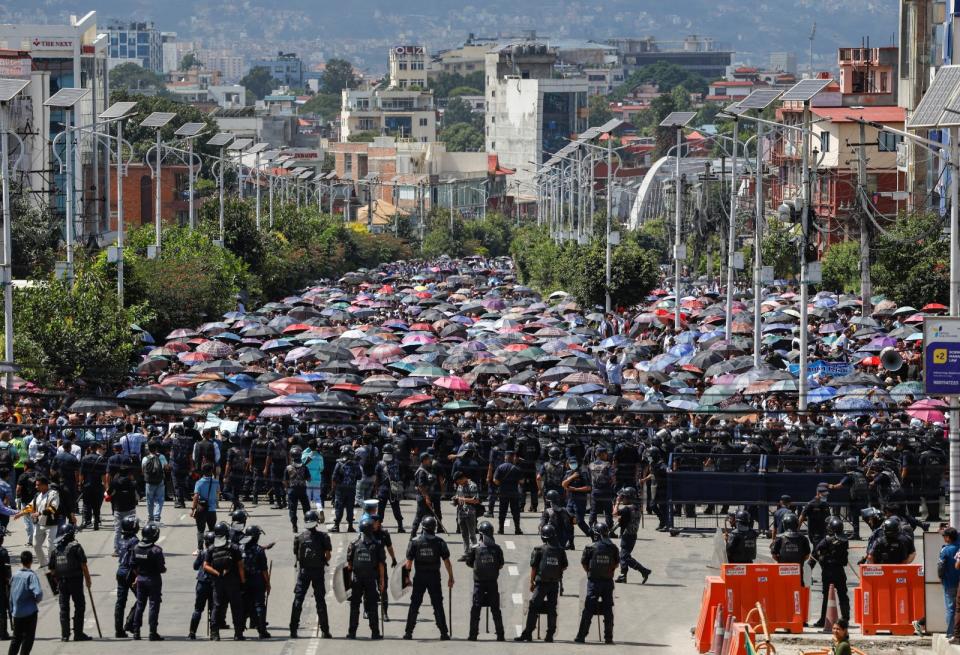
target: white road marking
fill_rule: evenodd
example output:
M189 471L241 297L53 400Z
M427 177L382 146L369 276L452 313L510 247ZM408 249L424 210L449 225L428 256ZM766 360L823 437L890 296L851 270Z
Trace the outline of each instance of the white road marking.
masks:
M507 540L504 543L507 549L510 550L516 550L516 545L513 541Z
M508 571L509 575L513 576L517 576L519 575L519 571L517 566L511 565L512 566L508 566Z
M517 625L513 626L515 627L516 636L518 636L518 637L522 634L523 628L521 625Z
M179 521L183 521L187 519L189 515L190 514L184 513L179 516Z
M319 640L313 637L310 641L305 652L308 655L315 655L319 647Z
M512 600L514 604L520 606L523 602L523 597L521 593L513 593L512 596Z
M164 535L159 538L156 543L159 545L163 543L166 540L167 536L168 535Z

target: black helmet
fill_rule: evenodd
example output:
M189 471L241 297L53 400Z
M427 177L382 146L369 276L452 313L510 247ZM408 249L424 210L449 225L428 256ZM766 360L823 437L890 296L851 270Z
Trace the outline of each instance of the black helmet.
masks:
M308 530L315 529L319 523L319 517L318 513L314 510L308 510L304 515L304 527Z
M353 451L350 446L344 445L340 447L340 455L343 457L352 457Z
M598 539L602 539L608 537L609 533L609 527L605 520L600 520L593 526L593 530L594 534Z
M182 422L184 428L189 429L193 429L195 426L195 419L192 417L185 417Z
M555 461L560 460L562 453L560 448L553 446L548 451L548 455L549 459Z
M203 536L203 541L204 545L208 547L212 545L215 539L215 533L212 531L206 531Z
M540 531L541 540L545 543L552 544L556 538L556 532L555 528L551 525L547 524L542 527Z
M359 530L363 535L368 535L372 532L374 527L374 523L373 519L369 516L362 518L359 524Z
M880 522L883 516L880 511L873 507L868 507L861 510L861 517L868 526L875 528Z
M239 434L234 433L232 434L228 431L223 431L224 438L228 440L232 444L241 444L241 438Z
M213 531L215 539L226 539L229 535L230 529L226 522L220 521L222 522L217 523Z
M294 464L298 464L301 463L302 452L302 448L298 446L295 446L290 449L289 454L291 459Z
M231 523L236 524L245 525L248 519L248 515L246 511L242 509L235 509L231 514Z
M854 457L849 457L845 459L844 465L849 469L854 469L858 468L859 464L858 458Z
M834 516L829 519L826 526L826 530L828 534L833 535L838 535L843 534L844 529L843 520L839 517Z
M619 495L624 498L631 501L636 499L637 493L636 488L629 486L620 490Z
M391 443L386 443L382 448L382 454L395 454L395 446Z
M493 524L488 521L481 521L477 527L477 533L493 539L494 529Z
M882 525L882 529L885 537L889 539L897 536L901 531L901 527L900 520L895 517L890 517L885 520Z
M274 422L269 425L269 431L273 434L280 434L282 431L282 426L278 422Z
M784 532L796 532L799 527L799 521L797 515L793 511L785 514L782 520L782 525Z
M68 543L74 540L76 532L76 528L73 524L67 523L59 528L57 539L56 538L57 543Z
M264 532L261 528L255 525L250 525L244 532L244 543L251 543L256 544L259 538Z
M141 532L141 541L147 544L154 544L159 538L160 532L159 525L154 522L148 522L143 528Z
M137 533L140 529L140 524L137 516L125 516L121 521L121 533L126 536L131 536Z
M561 495L556 489L548 491L545 495L545 500L551 504L557 504L561 502Z
M735 516L736 525L738 529L747 530L752 527L753 520L749 512L740 509Z
M62 431L62 439L72 441L75 439L75 434L74 430L70 428L67 428Z
M436 518L431 516L427 516L422 520L421 524L422 530L424 533L432 535L436 533L437 527L437 522Z

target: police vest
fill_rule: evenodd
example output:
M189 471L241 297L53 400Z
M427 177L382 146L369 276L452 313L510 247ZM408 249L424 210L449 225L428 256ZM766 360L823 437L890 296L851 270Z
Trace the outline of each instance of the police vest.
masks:
M835 536L826 538L826 546L820 550L820 561L822 566L837 567L844 567L848 562L848 545L846 541Z
M418 570L439 570L441 558L439 544L436 539L426 539L421 537L416 540L414 561Z
M260 547L258 545L248 544L243 548L243 564L247 580L250 581L251 577L260 571L261 567L258 563L258 557L261 551Z
M305 569L322 569L326 564L326 560L320 543L314 541L313 535L305 534L299 536L300 542L297 551L297 559L301 567Z
M495 549L486 546L481 544L475 547L475 554L473 567L475 580L483 582L496 580L499 574L499 564Z
M610 491L613 487L613 479L611 473L611 466L606 462L598 461L591 464L589 468L591 479L591 485L594 492Z
M54 569L57 577L61 579L79 577L82 573L81 565L79 558L76 554L76 550L81 547L75 542L71 542L63 548L56 548L54 555Z
M134 563L134 549L138 543L137 537L128 537L126 538L121 538L120 543L118 557L118 574L123 575L127 574L133 569Z
M559 490L562 486L563 476L563 469L561 465L549 462L544 465L542 479L544 488L548 490L553 489Z
M785 534L781 540L781 545L779 553L779 563L802 563L802 558L801 541L803 537L797 534L789 535Z
M294 488L301 488L306 486L306 472L305 467L301 464L292 464L286 467L288 483L289 487Z
M154 548L152 544L148 545L144 544L138 544L133 549L133 555L134 565L139 576L147 577L151 577L159 574L156 558L152 556Z
M353 543L351 566L354 577L360 580L368 580L374 578L377 572L374 555L375 543L367 543L362 538Z
M852 502L868 500L869 494L869 483L865 475L859 471L850 471L846 474L852 482L849 492L849 497Z
M561 562L561 555L562 551L558 548L553 546L546 546L541 549L538 572L538 576L541 582L546 583L554 583L558 582L562 579L563 569Z
M234 559L231 547L228 545L213 548L211 552L211 566L219 572L223 576L232 571Z
M636 535L640 527L640 519L641 517L639 508L635 505L631 504L623 508L629 510L629 520L623 527L626 534Z
M589 563L588 577L592 580L611 580L613 577L613 571L615 564L616 549L612 544L599 542L594 545L592 556Z

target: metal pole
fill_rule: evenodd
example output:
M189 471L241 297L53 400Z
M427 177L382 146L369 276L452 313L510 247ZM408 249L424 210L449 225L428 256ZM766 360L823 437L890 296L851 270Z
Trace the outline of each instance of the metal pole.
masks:
M674 247L674 294L675 298L674 327L675 332L680 332L680 285L681 263L680 257L681 243L681 204L682 200L681 177L681 169L680 162L683 133L682 127L678 125L676 134L677 142L675 174L675 224Z
M453 221L454 213L454 190L453 183L449 184L450 190L449 200L450 214L450 218L449 227L452 233L454 223L454 219Z
M255 174L256 196L256 208L255 212L256 218L256 226L258 232L260 230L261 212L261 200L260 177L260 154L258 151L255 155Z
M224 170L225 164L223 147L220 148L219 175L219 231L221 244L225 244L225 200L224 177Z
M808 232L812 199L811 190L810 151L811 147L810 102L805 101L803 119L804 123L802 153L802 168L803 202L800 266L800 363L798 394L798 409L806 412L809 382L807 378L808 372L808 284L807 280L808 268L806 257Z
M8 157L9 148L8 137L8 110L5 103L0 108L0 179L2 179L2 211L3 249L3 268L5 273L4 290L4 358L9 367L14 362L13 339L13 295L12 272L11 220ZM8 391L12 390L12 367L6 375L6 387Z
M65 124L66 158L67 162L66 169L66 191L65 196L66 230L65 237L66 241L67 281L72 284L73 278L73 264L74 258L73 254L74 236L74 186L75 188L73 149L71 130L73 110L68 108L65 112Z
M758 122L757 126L756 149L755 200L754 268L753 273L754 317L753 336L753 353L754 367L759 367L761 362L760 352L761 348L761 288L762 256L761 248L764 223L764 211L762 165L762 146L763 124Z
M272 228L274 224L274 177L272 173L268 175L269 190L268 195L269 226Z
M727 260L727 271L725 325L725 339L729 341L732 337L732 326L733 300L735 271L734 267L736 215L738 210L738 173L737 168L739 136L739 119L734 116L734 125L731 164L731 181L730 212L728 230Z
M954 317L960 315L960 251L960 234L958 234L958 203L960 203L960 180L957 175L960 171L960 132L955 126L949 129L950 157L953 167L951 179L950 240L950 315ZM949 400L949 466L950 484L949 493L951 526L960 524L960 398L950 395Z
M194 185L194 175L193 140L190 138L188 149L188 179L189 201L189 227L192 232L195 228L195 216Z
M161 231L161 173L162 167L161 138L160 127L156 132L156 164L155 176L156 180L155 197L155 243L159 248L162 238Z
M871 314L871 302L872 290L870 270L870 255L871 241L870 224L865 207L861 206L860 213L860 279L861 283L862 315L865 317ZM866 125L862 120L859 124L858 164L858 204L862 203L862 198L866 191L867 172L866 153Z
M117 121L117 149L116 153L117 159L116 167L117 209L117 250L118 254L117 267L117 287L118 305L123 308L124 300L124 230L123 191L123 159L122 154L123 132L123 119Z
M611 260L612 256L610 239L611 235L612 191L612 133L607 133L607 173L606 206L606 236L605 259L605 313L611 312L611 301L609 289L611 282Z
M238 194L240 200L244 200L243 177L243 170L242 151L238 150L237 155Z

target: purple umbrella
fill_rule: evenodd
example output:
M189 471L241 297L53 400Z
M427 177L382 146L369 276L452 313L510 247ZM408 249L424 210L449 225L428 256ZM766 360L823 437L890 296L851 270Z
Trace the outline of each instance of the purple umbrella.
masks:
M517 384L504 384L496 389L494 393L503 394L509 394L529 396L535 395L535 392L525 385Z

